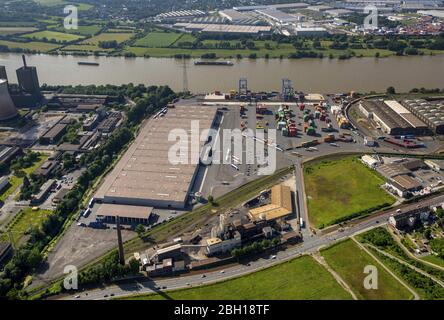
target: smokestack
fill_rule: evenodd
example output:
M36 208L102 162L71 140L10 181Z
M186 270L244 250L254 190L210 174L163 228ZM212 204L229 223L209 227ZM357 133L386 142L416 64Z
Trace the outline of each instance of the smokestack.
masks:
M25 55L23 53L22 58L25 69L27 67Z
M116 224L118 243L119 261L121 265L123 265L125 264L124 251L121 233L120 224L120 217L118 216L116 216Z

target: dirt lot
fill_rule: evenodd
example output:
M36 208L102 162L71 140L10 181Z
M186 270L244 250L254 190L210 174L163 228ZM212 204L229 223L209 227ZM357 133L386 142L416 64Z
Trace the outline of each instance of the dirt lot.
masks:
M49 255L47 261L43 267L37 272L33 282L33 286L37 286L47 281L63 275L64 266L73 265L79 268L88 262L100 256L109 250L117 246L117 237L116 230L110 229L94 229L86 227L79 227L74 223L68 230ZM124 242L125 241L137 235L133 232L122 229L122 234Z

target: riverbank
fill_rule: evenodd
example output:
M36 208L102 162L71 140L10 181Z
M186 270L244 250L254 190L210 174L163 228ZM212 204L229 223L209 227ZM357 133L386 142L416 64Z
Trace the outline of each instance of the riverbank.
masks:
M189 90L196 93L205 93L217 90L227 92L238 87L239 78L244 77L248 78L248 88L257 91L280 91L282 78L288 78L292 80L294 88L298 91L327 93L356 91L361 92L385 92L388 86L395 86L397 92L407 92L414 88L442 88L442 75L436 70L444 70L444 55L437 56L396 56L383 59L371 58L353 58L348 60L328 59L254 59L230 60L235 64L229 68L217 66L194 66L194 59L186 60L188 84ZM101 85L112 84L117 85L130 83L152 85L158 84L169 85L174 91L181 91L183 87L183 61L179 59L153 58L95 57L96 56L82 57L40 54L27 56L28 65L36 66L40 83L46 83L52 85L67 85L90 84ZM17 83L15 70L22 66L21 54L16 53L0 53L0 66L5 64L10 83ZM97 62L100 66L78 66L79 61Z

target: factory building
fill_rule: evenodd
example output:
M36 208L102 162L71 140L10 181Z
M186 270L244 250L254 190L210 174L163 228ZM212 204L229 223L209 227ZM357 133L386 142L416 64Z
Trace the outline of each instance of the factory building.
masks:
M17 116L18 112L10 95L8 87L8 83L7 80L3 79L0 78L0 121L7 120L13 118Z
M267 34L271 33L271 26L255 26L249 25L227 24L215 24L193 23L176 23L173 28L182 29L192 32L211 33L219 33L242 34L253 34L251 35Z
M0 79L8 80L6 69L6 67L5 66L1 66L0 64Z
M328 34L328 32L325 28L321 27L306 27L299 26L295 27L294 31L297 36L320 36Z
M308 7L308 4L299 2L297 3L288 3L269 5L261 5L243 6L239 6L233 7L234 10L239 11L253 11L257 10L276 9L283 9L281 10L290 9L303 9Z
M259 220L271 221L286 217L292 214L293 212L291 196L291 191L289 187L281 184L274 186L271 190L271 203L260 207L249 210L249 216L252 221L261 221Z
M255 11L266 18L270 19L280 24L289 24L295 22L296 22L300 19L298 17L281 11L273 8L269 8L265 9L257 10Z
M426 124L427 124L433 133L438 134L444 134L444 100L429 101L422 99L418 99L414 100L405 100L400 103L413 114Z
M219 11L219 14L221 17L226 19L233 23L238 23L249 19L249 16L246 15L242 13L232 9L229 9L225 10Z
M106 203L145 206L160 208L174 208L181 209L185 208L199 165L198 157L206 141L193 141L187 136L188 141L182 141L182 152L188 149L186 153L188 163L171 163L169 152L172 146L177 146L178 142L169 140L171 130L183 130L188 133L191 129L192 122L199 125L200 133L206 130L216 126L217 109L212 107L198 106L178 106L174 108L165 109L159 114L146 122L135 141L129 148L99 189L95 196L99 201ZM193 162L189 156L193 157Z
M54 144L65 134L68 124L60 122L56 124L45 133L40 139L40 143L45 144Z
M359 110L367 117L374 120L385 132L391 135L423 135L428 132L427 127L423 122L416 117L405 108L403 108L400 104L390 101L385 102L380 100L364 100L359 103Z
M27 66L26 60L24 55L22 56L23 62L23 66L16 70L17 78L19 87L25 94L29 94L36 98L41 98L40 87L36 67L32 66Z
M43 202L45 200L49 193L53 188L56 182L54 179L51 179L47 181L42 185L38 194L32 196L31 201L32 204L39 204Z
M97 216L97 220L106 223L115 224L118 216L120 224L136 225L140 224L144 225L148 225L150 217L152 213L153 207L148 207L127 205L101 204L98 209L96 216Z

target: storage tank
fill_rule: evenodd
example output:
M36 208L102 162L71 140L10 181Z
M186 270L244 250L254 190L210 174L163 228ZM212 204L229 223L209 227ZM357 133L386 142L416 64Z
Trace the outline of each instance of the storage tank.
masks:
M7 80L3 79L0 79L0 121L10 119L16 116L17 116L18 112L12 100L8 90L8 84Z

